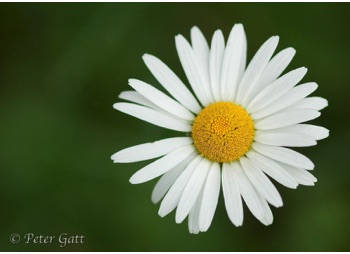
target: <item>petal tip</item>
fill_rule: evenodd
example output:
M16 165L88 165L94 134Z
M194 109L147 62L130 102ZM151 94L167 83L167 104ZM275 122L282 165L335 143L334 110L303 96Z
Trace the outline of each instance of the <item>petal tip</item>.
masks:
M328 105L328 100L324 98L323 97L325 104L324 108L325 107L329 106Z
M138 80L134 78L130 78L128 79L128 83L131 87L132 85L132 84L138 81Z
M141 180L136 177L135 176L134 174L129 180L130 183L133 184L137 184L142 183L139 181Z
M162 209L160 208L158 212L158 215L162 218L166 216L166 215Z
M296 51L293 47L289 47L287 48L285 49L289 51L290 51L291 54L295 54L296 52Z
M200 30L196 25L191 28L191 33L200 31Z
M178 224L182 223L184 219L185 219L187 215L185 213L181 212L179 212L179 206L176 211L175 218L175 222Z
M233 221L231 222L235 225L233 226L240 227L243 225L243 221L237 222L233 222Z
M235 23L231 30L231 31L230 35L233 31L238 30L240 31L238 32L244 32L244 28L242 23Z
M308 69L309 68L303 67L301 67L300 70L306 73L307 73Z
M219 29L217 29L214 33L213 37L214 36L223 35L222 31Z
M283 207L283 203L282 200L280 204L279 202L275 207L278 208Z
M119 103L114 103L113 106L114 109L119 110Z
M144 53L142 56L143 60L147 59L148 58L152 57L153 56L147 53Z
M151 202L154 204L157 204L159 202L156 198L152 196L151 198Z
M272 225L273 222L263 222L263 225L268 226Z
M272 37L274 41L275 40L277 42L279 42L280 37L277 35L276 35Z

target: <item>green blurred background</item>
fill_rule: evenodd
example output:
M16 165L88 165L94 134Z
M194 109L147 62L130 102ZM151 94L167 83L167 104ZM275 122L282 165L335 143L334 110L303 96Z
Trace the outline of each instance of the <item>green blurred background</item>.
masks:
M0 9L0 247L2 251L261 251L350 251L349 150L349 122L350 4L320 4L200 3L177 3L167 4L155 3L45 4L1 3ZM113 164L109 156L122 148L171 136L177 136L175 132L156 127L116 111L111 107L122 90L130 90L127 84L128 78L135 77L160 87L142 62L141 56L145 53L154 54L168 64L183 80L187 82L177 56L173 37L180 33L188 37L192 26L197 25L209 41L215 29L222 29L226 39L233 24L239 22L244 24L248 40L248 60L261 44L272 35L280 35L279 50L291 46L298 51L288 70L302 66L310 68L303 81L316 81L320 86L314 94L328 99L330 106L322 111L322 117L312 122L330 129L330 137L311 148L299 149L316 163L314 174L319 179L315 187L300 187L294 191L276 184L284 200L284 206L278 209L272 208L275 218L274 222L269 228L262 225L245 209L244 225L239 228L233 226L226 215L222 195L211 227L207 233L189 235L186 222L176 225L173 213L162 219L157 214L159 206L151 203L150 195L156 181L134 186L128 182L131 175L145 163L125 164ZM12 233L58 236L62 233L86 236L85 244L72 244L60 249L57 241L51 244L12 244L9 238Z

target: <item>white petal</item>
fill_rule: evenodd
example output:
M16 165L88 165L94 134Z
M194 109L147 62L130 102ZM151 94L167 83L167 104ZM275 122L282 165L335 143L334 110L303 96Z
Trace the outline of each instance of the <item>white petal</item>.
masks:
M261 76L258 82L257 88L256 90L256 94L252 94L254 97L261 89L265 87L278 78L289 64L294 56L296 51L292 48L286 48L273 57L266 67Z
M203 193L203 189L204 189L203 187L198 197L189 214L188 219L188 224L189 232L192 234L197 234L201 231L199 225L199 217L201 204Z
M256 168L258 168L263 171L272 178L274 179L281 184L289 188L291 188L295 189L298 185L298 184L291 175L284 170L280 165L273 160L261 154L256 152L252 149L245 155L251 160L251 161Z
M239 85L237 95L235 100L237 104L239 104L245 107L251 99L257 88L258 81L274 52L278 44L279 38L278 36L273 36L266 41L259 49L249 64L245 72Z
M204 232L207 231L210 226L214 216L218 201L220 189L220 165L214 162L210 169L205 183L199 216L199 225L200 231Z
M249 113L253 113L261 109L277 99L281 96L287 92L298 83L303 78L307 71L307 69L303 67L292 71L284 75L266 87L253 98L246 108Z
M256 151L266 156L276 160L287 164L292 166L299 167L311 170L314 168L314 165L310 159L309 159L305 156L293 150L286 148L273 146L265 145L257 143L253 143L252 146Z
M184 106L191 111L198 114L201 110L201 108L194 96L192 94L179 78L173 73L174 72L160 60L152 55L146 54L143 57L144 62L155 77L164 88L179 102Z
M124 91L120 93L119 98L145 106L155 109L158 111L162 111L162 109L153 103L137 92L135 91Z
M210 92L210 88L209 67L209 47L207 42L204 36L197 26L196 28L196 26L191 29L191 39L193 51L196 57L200 69L204 79L208 81L207 82L202 84L203 85L208 85L208 89ZM209 97L212 98L212 96ZM210 101L213 102L213 100Z
M221 101L220 82L224 52L225 48L225 44L224 37L221 31L222 30L217 30L214 34L212 39L210 55L210 82L214 100L217 101Z
M232 165L235 171L237 179L238 179L239 190L244 200L252 214L259 220L263 219L265 215L265 211L261 204L259 197L259 195L241 168L241 167L238 162L233 162Z
M262 196L258 194L261 205L264 211L264 215L262 219L260 220L263 224L267 226L272 224L273 220L273 215L271 210L267 202Z
M239 178L239 185L241 194L247 205L249 209L255 217L265 225L268 225L272 223L273 219L272 213L265 199L257 192L240 167L238 163L237 162L238 168L237 166L238 171L236 171ZM232 163L235 164L237 163Z
M197 97L204 107L212 101L210 87L209 80L207 80L203 74L199 64L195 55L190 45L182 35L177 35L175 39L177 51L182 65L186 75Z
M309 83L305 84L299 85L293 88L287 93L281 96L281 97L265 107L252 114L251 117L254 119L260 119L280 111L281 110L299 101L307 96L317 89L317 84L313 82Z
M314 183L318 181L317 180L311 173L306 170L298 168L293 167L285 164L284 163L282 167L288 172L288 173L292 175L299 184L309 186L314 186Z
M178 177L182 172L184 170L185 166L183 166L185 161L184 161L171 170L167 172L159 179L152 192L151 198L152 202L156 204L157 203L162 199L167 192Z
M328 106L328 102L326 99L319 97L308 97L288 107L288 110L300 109L304 109L321 110Z
M181 162L186 159L190 156L195 152L195 148L191 145L187 145L179 148L174 151L155 161L149 164L138 171L129 179L130 183L135 184L143 183L153 179L165 173L173 168Z
M270 131L272 132L287 133L291 133L302 134L310 136L316 140L320 140L325 138L329 136L329 130L323 127L307 124L295 124L297 125L293 125L285 127L272 130Z
M183 192L176 211L176 223L181 223L186 217L189 213L193 206L201 190L207 176L207 174L212 164L209 160L204 158L197 167L192 175L185 188Z
M120 111L145 121L161 127L178 131L185 132L190 132L192 128L189 124L184 121L178 120L156 110L130 103L126 103L120 102L122 103L116 103L112 106L116 109Z
M299 147L304 147L316 145L317 143L313 137L311 136L299 133L281 132L283 133L276 131L275 132L269 131L261 131L257 130L254 135L254 140L262 144L277 146Z
M129 79L129 85L132 87L143 96L164 110L176 116L185 120L193 121L195 117L194 116L194 115L183 106L173 99L166 95L162 92L150 85L142 81L135 79Z
M320 112L313 110L303 109L299 109L301 110L290 110L282 111L280 112L259 120L255 121L255 123L254 127L259 130L267 130L274 129L296 124L303 122L312 120L320 116Z
M192 175L194 171L200 162L203 158L200 154L194 159L192 161L181 174L174 183L169 190L162 201L160 207L158 214L162 217L163 217L172 211L177 205L180 199L182 194L185 187Z
M160 157L171 152L180 147L188 145L193 143L192 139L188 137L176 137L174 138L170 138L157 141L151 143L147 143L141 144L124 149L112 155L111 158L115 163L128 163L133 162L142 161L155 158Z
M196 156L194 153L192 156L190 156L185 160L181 162L176 166L172 169L164 174L158 181L153 190L152 194L151 199L153 203L158 203L164 196L180 175L189 164Z
M151 101L147 99L138 92L136 91L123 91L118 97L125 100L148 107L157 111L165 114L171 117L174 117L174 115L166 111L160 107L155 104Z
M220 83L221 95L221 99L225 101L231 101L235 98L237 89L245 68L246 61L247 45L244 29L242 24L236 24L232 29L229 36L224 54Z
M204 70L208 71L209 48L208 44L204 36L198 27L194 26L191 30L191 37L192 47L195 54L198 60L202 66Z
M276 207L281 207L283 204L282 199L279 193L275 187L263 172L259 169L255 168L249 159L245 157L240 158L240 162L242 166L243 172L246 174L250 181L258 192L270 203Z
M235 168L230 163L224 163L222 170L222 179L223 191L225 203L226 210L231 221L237 227L242 225L243 221L243 206L242 201L239 190L239 180L236 174Z

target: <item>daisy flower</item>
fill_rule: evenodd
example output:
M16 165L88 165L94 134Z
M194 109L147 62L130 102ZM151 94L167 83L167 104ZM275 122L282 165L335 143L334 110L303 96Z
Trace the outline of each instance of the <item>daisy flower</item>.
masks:
M270 178L287 187L295 189L299 185L313 185L317 180L309 171L315 167L309 158L287 147L306 147L316 145L316 141L325 138L329 135L329 131L323 127L302 123L320 117L320 110L327 106L327 100L319 97L307 97L318 88L316 83L310 82L298 85L308 70L303 67L291 71L281 76L295 54L294 48L287 48L273 56L279 40L278 36L271 37L263 44L246 68L247 41L242 24L236 24L232 29L226 43L222 32L218 29L213 35L210 47L203 35L196 26L191 29L191 45L181 34L175 37L177 53L191 88L192 93L173 71L159 59L149 54L144 54L143 59L149 70L168 93L167 94L142 81L135 79L129 79L129 84L134 90L122 92L118 97L129 102L119 102L112 105L115 109L155 125L180 132L178 137L167 138L151 143L141 144L121 150L111 157L115 163L129 163L158 158L135 173L130 179L131 184L140 184L161 176L153 190L152 200L155 204L161 201L159 215L163 217L176 209L176 223L181 223L187 216L190 234L207 231L211 224L218 202L221 186L228 217L235 226L241 226L243 222L243 200L254 216L265 225L273 223L273 215L269 206L279 207L283 205L282 199Z

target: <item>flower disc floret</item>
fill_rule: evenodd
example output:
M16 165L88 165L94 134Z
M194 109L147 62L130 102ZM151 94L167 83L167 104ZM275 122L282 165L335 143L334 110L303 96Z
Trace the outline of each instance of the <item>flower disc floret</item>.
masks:
M220 163L236 161L248 151L253 141L254 135L254 126L253 121L247 112L242 107L231 102L216 102L205 107L198 115L195 119L192 129L192 137L196 148L201 155L209 159Z

